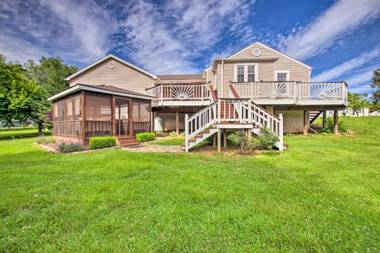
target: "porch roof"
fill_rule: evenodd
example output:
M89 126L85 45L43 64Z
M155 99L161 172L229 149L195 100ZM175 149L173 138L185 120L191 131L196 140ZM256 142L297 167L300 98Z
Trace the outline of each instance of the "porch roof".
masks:
M77 84L77 85L70 87L63 91L48 98L48 101L53 101L71 94L82 90L86 91L90 91L105 94L115 95L119 96L136 98L141 99L151 100L155 97L153 97L149 95L132 91L109 85L95 85L81 84Z

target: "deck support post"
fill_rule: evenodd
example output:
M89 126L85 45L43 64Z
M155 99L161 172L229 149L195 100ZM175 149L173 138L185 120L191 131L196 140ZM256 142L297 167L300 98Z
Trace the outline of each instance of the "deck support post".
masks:
M115 97L113 94L111 97L111 122L112 126L111 127L112 135L115 136L116 136L116 132L115 115Z
M225 128L223 136L223 144L224 148L227 148L227 131Z
M334 134L338 134L339 133L338 126L338 110L336 109L334 109Z
M217 136L217 148L218 152L221 152L221 129L218 129Z
M86 117L85 112L86 100L86 96L85 91L81 91L80 98L80 106L81 122L81 137L83 142L85 142L86 138Z
M177 110L176 115L176 134L179 135L179 114Z
M308 121L307 114L307 110L304 110L303 113L304 122L302 123L304 123L303 126L303 135L305 135L305 137L308 133Z
M322 127L325 128L326 126L326 120L327 114L326 116L327 113L325 109L323 112L323 116Z
M217 145L217 137L214 133L213 138L213 147L215 148Z

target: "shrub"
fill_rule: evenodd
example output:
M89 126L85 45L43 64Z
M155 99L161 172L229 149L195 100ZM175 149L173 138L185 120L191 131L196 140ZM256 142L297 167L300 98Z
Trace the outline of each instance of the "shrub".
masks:
M65 143L63 142L59 144L58 147L59 152L63 153L67 153L80 151L84 150L84 146L78 143Z
M243 131L240 131L236 133L232 133L227 136L227 139L230 145L234 146L239 148L239 152L242 153L249 153L257 149L257 146L255 142L248 139L246 135Z
M154 140L156 136L157 135L153 132L143 132L136 134L136 137L137 141L141 142L145 142Z
M54 139L52 137L40 136L36 138L36 143L39 144L50 144L55 143Z
M255 142L260 148L267 150L272 149L279 140L279 137L275 135L267 128L262 128L260 131L260 133Z
M107 148L116 146L116 138L112 136L106 136L102 137L91 137L89 140L89 148L92 150L96 149Z
M235 147L239 147L240 144L242 140L241 139L244 135L242 136L241 132L237 132L239 133L231 133L227 136L227 140L229 144Z
M169 133L169 136L172 137L176 137L177 135L178 134L174 131L173 131Z
M334 123L333 118L327 118L327 122L326 120L327 125L327 129L332 133L334 130ZM342 132L343 133L347 131L347 130L344 124L341 120L338 120L338 128L339 132Z

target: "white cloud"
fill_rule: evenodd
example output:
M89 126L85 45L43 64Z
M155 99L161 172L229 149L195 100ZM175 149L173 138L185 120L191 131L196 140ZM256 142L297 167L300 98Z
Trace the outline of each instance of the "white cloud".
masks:
M346 79L347 85L348 83L349 88L353 88L361 86L365 86L365 85L369 86L370 85L373 73L374 70L379 67L379 65L375 65L365 69L354 75L350 76Z
M325 50L333 45L342 35L355 29L379 16L380 12L380 0L363 0L359 1L355 0L340 0L334 4L326 11L314 21L305 27L290 35L280 40L280 47L288 54L300 59L307 59Z
M370 61L380 57L380 47L379 47L367 52L365 52L356 57L349 60L331 69L325 71L319 74L312 79L315 81L330 81L342 76L342 75L346 75L347 77L347 72L353 70L354 70L359 67Z
M110 34L114 32L117 27L116 23L108 12L101 8L94 1L89 1L78 3L71 1L55 1L43 0L43 4L49 7L53 12L57 14L59 18L70 25L71 31L71 36L75 36L79 41L81 45L77 45L83 52L83 49L88 57L82 60L86 61L90 61L100 57L104 56L111 47L106 43Z
M1 2L0 29L3 33L0 37L0 53L4 54L9 60L18 61L22 63L28 59L36 60L42 56L60 56L64 59L77 62L88 63L100 57L104 56L112 46L106 44L108 37L113 32L114 22L111 16L92 1L80 3L74 3L70 1L51 1L41 0L19 1L7 1Z
M163 8L158 8L154 4L143 1L138 1L131 5L125 5L124 8L126 12L122 26L128 38L123 49L136 63L155 73L169 73L192 72L199 70L193 64L194 59L198 57L202 57L204 52L209 50L219 41L220 35L224 32L230 32L232 37L241 31L237 28L245 22L249 11L246 0L223 1L213 0L206 2L199 0L182 1L182 0L167 1Z
M44 51L33 44L27 41L17 37L4 33L0 37L0 55L2 52L8 61L23 63L30 59L36 61L42 56L47 55Z

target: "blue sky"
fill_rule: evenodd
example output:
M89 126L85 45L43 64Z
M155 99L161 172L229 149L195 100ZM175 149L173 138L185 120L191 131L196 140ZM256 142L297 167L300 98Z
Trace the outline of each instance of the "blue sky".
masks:
M380 67L380 0L343 0L339 1L321 0L288 1L278 0L258 0L254 1L236 0L209 0L126 1L106 0L72 1L30 0L26 1L10 0L1 0L0 5L0 52L9 60L22 63L29 59L37 60L42 56L59 56L67 63L82 67L110 53L114 54L155 74L182 73L200 72L216 58L226 56L256 41L260 41L312 66L313 70L312 79L319 81L329 81L346 80L352 92L371 92L369 85L373 70Z

